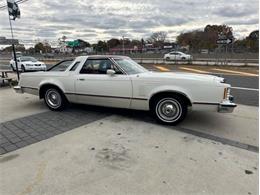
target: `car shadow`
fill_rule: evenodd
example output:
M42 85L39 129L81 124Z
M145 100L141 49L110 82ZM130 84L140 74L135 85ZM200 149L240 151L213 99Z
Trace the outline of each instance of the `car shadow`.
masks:
M136 110L126 109L116 108L104 107L88 105L78 104L69 104L71 105L67 108L69 109L78 110L82 110L109 114L114 115L119 115L128 118L149 123L165 126L172 127L185 127L187 123L188 124L191 123L199 125L204 124L207 126L215 123L215 120L211 113L211 115L210 115L206 112L196 112L192 111L187 113L186 119L178 124L176 125L165 125L158 123L154 116L153 116L151 112L147 111Z

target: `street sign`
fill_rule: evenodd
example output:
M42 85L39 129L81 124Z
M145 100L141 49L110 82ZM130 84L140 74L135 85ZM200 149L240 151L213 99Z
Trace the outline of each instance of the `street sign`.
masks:
M217 40L217 44L229 44L233 42L233 40L231 39L226 38L228 39L219 39Z
M79 41L77 40L73 40L75 41L68 41L66 42L67 46L72 47L76 47L80 45Z

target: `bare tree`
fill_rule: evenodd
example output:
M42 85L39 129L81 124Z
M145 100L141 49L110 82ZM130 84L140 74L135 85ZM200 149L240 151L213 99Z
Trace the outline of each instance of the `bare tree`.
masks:
M154 32L147 41L151 43L161 43L165 42L167 36L167 32L161 31L157 32Z

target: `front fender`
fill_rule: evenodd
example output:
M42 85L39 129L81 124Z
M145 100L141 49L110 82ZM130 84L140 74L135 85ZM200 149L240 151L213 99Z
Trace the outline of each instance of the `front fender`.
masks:
M179 86L165 85L166 86L162 86L152 89L154 90L151 90L148 96L150 100L152 96L159 93L164 92L174 92L179 93L187 97L190 101L190 102L194 102L192 100L192 96L189 92L189 91Z

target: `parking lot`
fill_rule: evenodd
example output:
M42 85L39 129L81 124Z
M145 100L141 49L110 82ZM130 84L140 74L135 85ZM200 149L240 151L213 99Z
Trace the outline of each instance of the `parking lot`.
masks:
M135 111L78 105L72 105L63 112L52 112L47 109L43 101L39 101L37 97L26 94L22 95L16 94L9 88L1 88L1 129L0 162L1 178L1 194L258 194L258 154L259 150L258 139L258 69L229 69L222 67L220 71L213 67L203 67L147 65L149 69L156 71L183 71L221 75L236 88L232 89L238 105L234 113L226 114L190 111L186 120L176 126L166 126L157 124L148 112Z

